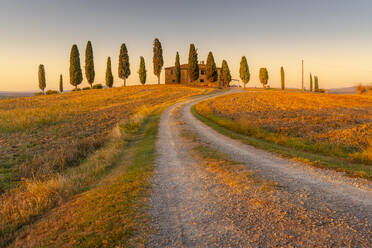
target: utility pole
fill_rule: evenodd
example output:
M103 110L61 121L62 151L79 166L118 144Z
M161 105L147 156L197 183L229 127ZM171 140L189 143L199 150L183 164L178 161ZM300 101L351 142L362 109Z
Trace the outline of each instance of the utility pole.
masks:
M304 60L302 60L302 90L304 90Z

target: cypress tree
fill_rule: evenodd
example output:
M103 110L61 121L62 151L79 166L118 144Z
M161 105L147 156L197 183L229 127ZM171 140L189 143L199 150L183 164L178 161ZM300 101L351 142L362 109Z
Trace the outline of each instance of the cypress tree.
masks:
M206 68L206 79L211 82L216 82L218 78L218 74L214 58L212 52L209 52L207 59Z
M129 57L126 45L123 43L121 46L119 58L118 71L118 77L124 80L124 86L126 86L126 80L130 75L131 74L129 61Z
M44 91L46 87L46 85L45 70L44 65L40 64L38 69L38 73L39 87L42 91L44 95Z
M154 74L157 76L158 80L158 84L160 84L160 77L162 68L164 64L163 58L163 54L162 47L160 42L157 37L154 41L153 48L153 64Z
M61 94L63 91L63 78L61 73L60 75L59 86L59 90Z
M180 59L178 51L176 54L175 65L175 82L179 84L180 84L181 80L181 74Z
M112 88L113 84L113 76L111 66L111 59L109 56L107 60L106 75L105 79L106 85L110 88Z
M310 92L314 91L313 90L313 78L311 72L310 74Z
M146 82L146 74L147 70L146 72L145 61L144 59L141 55L140 60L140 66L138 74L139 72L139 78L142 85L144 85Z
M241 59L240 65L240 69L239 71L240 77L244 84L244 88L246 88L246 84L249 82L250 78L250 74L248 64L245 56L244 55Z
M189 56L188 63L188 73L190 82L194 82L194 81L198 80L199 76L199 70L198 59L198 55L194 44L190 44Z
M70 57L70 71L69 69L70 75L70 84L74 86L77 90L77 86L81 83L83 79L82 74L80 63L80 57L77 45L74 44L72 47Z
M285 88L285 74L283 66L281 68L281 89L284 90Z
M92 88L94 81L95 77L94 62L93 51L91 41L88 41L87 43L85 55L85 73L87 80L91 87Z
M221 75L222 81L225 87L228 87L230 82L231 82L231 74L227 63L226 60L223 60L221 70Z
M264 89L265 87L265 86L268 82L269 77L268 72L266 68L260 68L259 77L260 81L263 86Z
M319 87L318 76L314 76L314 88L315 92L318 92L319 91Z

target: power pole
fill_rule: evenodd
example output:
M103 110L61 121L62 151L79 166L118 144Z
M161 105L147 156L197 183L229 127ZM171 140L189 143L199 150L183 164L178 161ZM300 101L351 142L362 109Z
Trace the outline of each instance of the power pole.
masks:
M302 60L302 90L304 90L304 60Z

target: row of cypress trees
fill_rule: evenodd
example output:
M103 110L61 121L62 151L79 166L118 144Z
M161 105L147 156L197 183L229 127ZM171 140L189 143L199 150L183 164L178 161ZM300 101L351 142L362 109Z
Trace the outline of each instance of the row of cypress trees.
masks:
M70 84L77 88L83 80L82 70L80 64L80 55L77 45L73 44L70 55L70 66L69 70L70 78ZM123 86L126 86L126 80L131 74L128 51L124 42L120 48L118 68L118 75L124 82ZM85 76L92 89L93 87L95 74L93 50L91 41L88 41L85 52ZM153 71L158 79L158 84L160 84L160 76L164 63L162 46L159 39L155 38L153 45ZM188 74L190 82L198 80L199 76L198 54L194 44L190 44L188 63ZM215 82L219 79L216 65L212 52L209 52L207 59L206 70L206 79L211 82ZM245 87L250 80L250 73L246 57L242 56L240 63L239 75ZM229 67L226 60L222 61L220 80L225 87L228 86L232 79ZM108 87L113 87L113 76L111 66L111 59L109 56L107 60L105 82ZM145 84L147 72L144 59L141 55L140 60L139 77L141 84ZM175 62L175 79L176 83L181 83L181 69L179 53L177 51ZM46 85L44 65L39 65L39 88L44 92ZM267 85L269 77L267 68L260 68L259 74L259 78L264 88ZM282 66L280 70L281 78L281 89L285 90L285 74L284 69ZM59 90L63 93L63 78L60 74ZM315 91L319 91L318 81L318 77L314 76L315 86ZM310 91L313 91L313 78L310 73Z
M83 80L82 70L80 64L80 56L78 48L75 43L72 47L70 54L70 65L69 70L70 80L70 84L74 86L76 91ZM123 79L124 83L123 85L126 86L126 80L131 74L128 51L126 45L123 43L120 48L118 68L118 74L119 78ZM91 41L88 41L85 52L85 76L92 89L95 78L95 72L93 50ZM160 77L163 65L164 66L162 46L159 39L155 38L153 46L153 50L154 54L153 58L154 72L158 79L158 83L160 84ZM106 86L111 87L113 86L113 76L111 66L111 59L109 56L107 60L105 80ZM42 90L43 94L46 87L45 71L45 67L41 64L38 71L39 87ZM142 84L146 84L146 70L144 58L141 55L140 60L139 77ZM63 92L63 80L62 75L60 75L59 88L60 92Z
M317 92L319 91L319 87L318 76L314 76L314 88L313 85L313 77L311 73L310 74L310 85L309 89L311 93L313 91Z

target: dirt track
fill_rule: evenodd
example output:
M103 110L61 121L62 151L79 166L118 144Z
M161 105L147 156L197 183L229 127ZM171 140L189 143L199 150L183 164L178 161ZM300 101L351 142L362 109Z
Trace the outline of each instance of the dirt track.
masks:
M339 173L319 169L298 163L294 163L267 152L252 147L219 134L196 119L190 112L191 105L208 97L201 97L187 103L181 103L171 107L164 112L161 119L157 148L159 155L154 180L151 212L154 218L154 232L148 243L147 247L269 247L278 246L311 247L370 247L372 238L372 188L370 183L360 179L347 178ZM266 192L257 190L257 186L248 180L243 189L238 190L221 182L216 174L212 174L201 165L201 161L192 156L191 151L192 144L180 135L183 129L187 129L196 134L210 146L229 155L232 160L240 162L249 170L268 180L277 182L281 187L274 191ZM179 115L174 112L180 106Z

